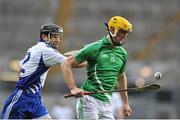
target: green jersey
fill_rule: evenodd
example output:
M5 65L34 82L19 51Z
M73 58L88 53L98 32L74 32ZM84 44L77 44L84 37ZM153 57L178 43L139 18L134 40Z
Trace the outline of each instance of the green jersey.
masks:
M110 90L114 89L114 87L117 81L117 77L119 73L123 73L125 70L127 58L127 53L125 49L120 46L113 47L110 43L106 36L105 35L102 39L96 42L89 44L85 46L75 55L75 59L80 63L86 61L88 62L87 69L87 78L84 82L81 87L84 91L91 91L93 92L105 90ZM107 93L103 94L97 94L91 95L94 97L102 101L109 102L112 96L112 93Z

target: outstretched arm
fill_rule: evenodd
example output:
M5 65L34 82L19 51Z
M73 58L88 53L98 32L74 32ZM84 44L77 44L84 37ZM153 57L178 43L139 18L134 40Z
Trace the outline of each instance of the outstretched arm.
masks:
M128 99L128 95L127 91L123 91L122 93L121 91L121 95L123 102L123 111L124 115L129 116L130 116L130 115L132 112L131 108L130 108ZM121 89L127 89L127 80L125 72L121 73L118 75L118 88Z
M80 68L88 66L87 65L87 61L85 61L79 64L76 62L72 64L72 67L75 68ZM72 54L68 56L66 55L68 58L68 59L72 59L74 56L74 54Z
M72 94L76 95L80 93L82 97L83 93L83 91L81 89L77 88L74 78L73 79L72 67L79 66L80 64L76 61L74 57L72 56L73 57L69 57L62 62L61 64L61 68L63 75L65 81L68 87L71 92L71 94Z

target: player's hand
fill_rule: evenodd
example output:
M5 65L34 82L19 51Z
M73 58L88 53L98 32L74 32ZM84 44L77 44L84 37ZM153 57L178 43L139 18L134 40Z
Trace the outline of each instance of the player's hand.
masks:
M84 92L79 88L75 87L76 88L71 89L71 94L75 95L75 98L78 98L84 96Z
M123 107L123 112L126 117L129 117L131 115L132 111L129 105L128 104L124 104Z

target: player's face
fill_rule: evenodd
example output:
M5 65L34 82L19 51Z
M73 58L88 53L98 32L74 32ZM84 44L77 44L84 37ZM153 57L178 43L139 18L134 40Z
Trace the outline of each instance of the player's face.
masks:
M127 40L128 32L121 29L120 29L117 33L115 37L112 39L114 39L114 43L115 42L118 44L122 44Z
M52 34L51 37L50 42L49 42L53 47L58 48L59 46L62 41L62 36L58 34Z

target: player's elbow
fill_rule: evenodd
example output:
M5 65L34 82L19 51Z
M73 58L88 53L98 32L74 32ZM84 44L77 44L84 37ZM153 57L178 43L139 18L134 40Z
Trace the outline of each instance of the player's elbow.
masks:
M61 70L63 71L71 68L71 66L68 60L69 59L67 59L63 61L60 66L61 66Z

